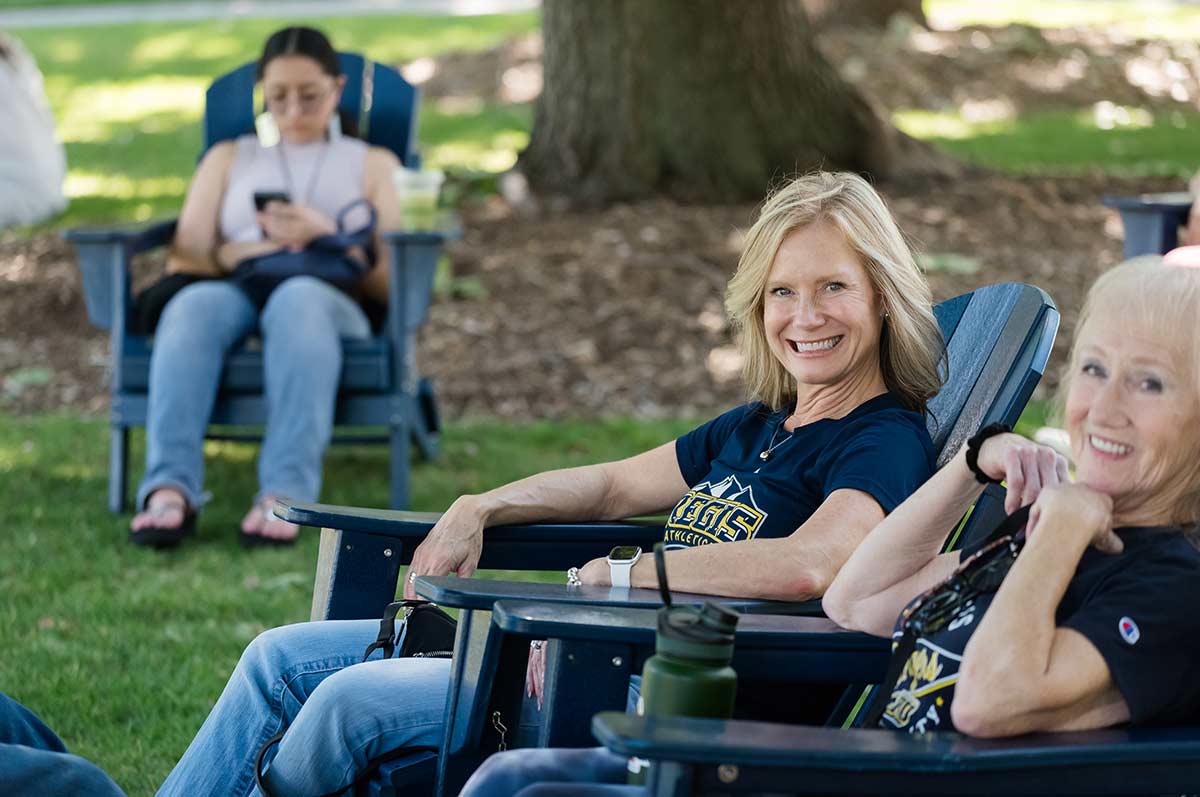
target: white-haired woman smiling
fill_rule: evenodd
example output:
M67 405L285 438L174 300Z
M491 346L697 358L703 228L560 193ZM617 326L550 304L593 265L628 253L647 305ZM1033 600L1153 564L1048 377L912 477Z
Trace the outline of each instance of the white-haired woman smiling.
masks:
M842 625L897 640L890 673L867 719L869 726L915 733L946 729L986 737L1101 728L1121 724L1193 723L1200 711L1200 610L1200 466L1200 339L1193 330L1200 315L1200 269L1165 265L1160 258L1140 258L1103 274L1091 291L1079 323L1064 385L1066 422L1075 464L1075 481L1069 480L1066 461L1055 452L1000 429L985 429L873 531L843 566L822 600L828 615ZM644 790L624 784L625 760L604 751L595 750L519 750L493 756L467 783L463 795L537 797L633 797ZM978 550L941 554L945 530L979 496L985 482L1005 480L1009 518Z

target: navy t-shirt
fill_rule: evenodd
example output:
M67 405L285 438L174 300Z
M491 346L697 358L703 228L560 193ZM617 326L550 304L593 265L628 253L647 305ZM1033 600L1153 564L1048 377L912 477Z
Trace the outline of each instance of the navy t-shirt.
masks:
M885 394L866 401L843 418L818 420L796 428L790 437L781 425L790 414L789 408L772 412L761 403L751 403L729 411L677 439L676 452L682 476L691 489L674 508L667 523L664 541L667 550L711 543L788 536L801 526L833 491L846 488L859 490L872 496L885 512L890 512L931 475L935 465L934 449L921 414L904 408L894 396ZM765 462L759 454L775 445Z
M1200 654L1200 553L1178 528L1123 527L1114 530L1124 543L1123 553L1111 556L1088 547L1056 611L1056 624L1079 631L1098 649L1129 709L1132 724L1174 724L1194 722L1200 714L1200 681L1195 670ZM979 598L943 630L917 641L878 724L882 727L917 733L936 730L953 730L950 709L963 651L995 595L991 592Z

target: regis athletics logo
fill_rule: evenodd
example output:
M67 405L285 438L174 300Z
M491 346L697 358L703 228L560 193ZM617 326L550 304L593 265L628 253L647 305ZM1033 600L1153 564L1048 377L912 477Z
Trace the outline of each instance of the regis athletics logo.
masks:
M689 547L704 544L752 539L761 527L767 516L758 506L751 486L743 486L736 476L732 475L716 483L701 483L687 493L674 509L666 525L664 540L666 549Z

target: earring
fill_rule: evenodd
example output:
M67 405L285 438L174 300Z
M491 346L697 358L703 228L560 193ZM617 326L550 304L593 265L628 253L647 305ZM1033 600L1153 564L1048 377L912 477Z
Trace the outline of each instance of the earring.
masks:
M328 130L328 137L330 141L336 141L342 137L342 132L340 114L335 110L330 119Z

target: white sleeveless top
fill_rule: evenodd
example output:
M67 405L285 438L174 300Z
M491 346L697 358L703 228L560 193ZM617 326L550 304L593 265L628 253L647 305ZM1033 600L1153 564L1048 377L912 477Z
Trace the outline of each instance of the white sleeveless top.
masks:
M253 196L256 191L279 191L289 193L292 202L315 208L336 221L340 211L352 202L364 198L364 168L367 144L361 140L344 136L331 140L298 145L281 143L264 148L254 134L240 136L235 142L236 150L220 212L220 231L224 240L234 242L252 242L264 239L257 219ZM348 214L344 221L346 230L352 231L361 227L370 218L364 207L360 207Z

